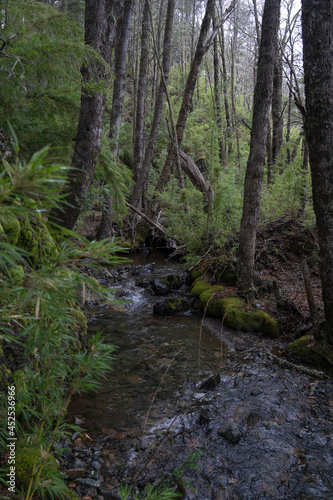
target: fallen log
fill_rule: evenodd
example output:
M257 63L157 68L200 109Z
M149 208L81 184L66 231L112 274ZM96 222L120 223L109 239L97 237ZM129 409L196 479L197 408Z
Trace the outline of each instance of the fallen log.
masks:
M200 191L205 195L206 200L209 205L213 199L213 192L211 187L207 185L205 180L196 164L193 159L182 151L179 151L179 155L182 169L189 178L193 185Z

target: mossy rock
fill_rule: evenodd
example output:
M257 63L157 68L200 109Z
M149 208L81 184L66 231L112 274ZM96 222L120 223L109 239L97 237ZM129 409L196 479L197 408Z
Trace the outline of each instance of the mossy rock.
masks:
M249 317L249 321L254 332L258 332L271 337L278 337L279 329L277 321L266 312L261 310L256 310L248 313Z
M253 331L248 319L248 313L241 307L231 307L227 309L224 318L224 323L230 328L234 330L239 330L249 332Z
M51 481L55 478L59 478L60 473L58 464L54 456L49 454L46 458L42 458L40 447L34 446L28 446L18 442L16 448L16 481L17 487L26 491L28 490L34 467L35 466L39 467L42 463L43 465L39 482L40 483L47 481Z
M200 269L194 268L190 273L190 278L192 282L200 278L202 279L202 271Z
M306 362L311 363L318 365L322 365L325 361L332 366L333 362L333 349L328 349L328 347L320 342L315 342L313 335L306 335L299 338L288 344L286 348L287 353L302 359Z
M191 295L194 296L199 297L201 294L203 292L212 286L211 285L210 283L206 281L202 281L201 279L197 279L193 284L191 290Z
M219 299L215 295L216 292L220 292L225 290L223 286L217 285L213 285L208 288L201 293L199 301L199 307L202 311L206 310L206 312L209 316L218 317L222 317L222 311L219 303Z
M187 309L188 306L187 301L178 297L179 298L171 298L167 300L155 303L153 307L153 310L154 314L159 316L170 315Z
M18 241L21 229L21 226L19 221L15 216L11 215L7 215L6 218L1 219L1 223L2 229L4 234L2 235L4 240L8 243L15 245L19 242Z

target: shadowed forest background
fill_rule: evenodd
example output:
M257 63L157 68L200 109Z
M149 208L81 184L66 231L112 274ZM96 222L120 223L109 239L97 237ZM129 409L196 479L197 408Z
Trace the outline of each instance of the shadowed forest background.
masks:
M20 440L21 464L28 453L35 459L19 477L20 498L76 498L60 477L52 455L56 440L70 432L64 419L73 394L96 390L113 360L113 347L104 343L100 335L86 338L87 322L83 309L89 292L109 302L115 301L111 291L103 288L94 275L102 269L128 262L128 253L163 249L169 257L179 259L193 281L192 296L200 297L200 313L216 315L236 330L262 331L268 321L272 332L286 342L304 339L307 361L331 370L333 335L333 214L332 201L333 169L333 59L330 50L332 11L331 2L304 0L302 6L295 0L155 0L68 0L64 1L6 0L0 1L0 224L1 334L0 361L4 422L6 418L7 386L16 386L16 433ZM219 305L227 293L233 297L227 308ZM8 424L0 440L5 448ZM250 327L241 317L252 314ZM293 361L301 355L296 345ZM210 287L204 302L201 294Z

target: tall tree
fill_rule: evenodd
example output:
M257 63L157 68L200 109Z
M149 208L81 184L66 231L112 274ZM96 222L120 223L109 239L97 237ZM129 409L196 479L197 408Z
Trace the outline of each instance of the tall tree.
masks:
M257 79L254 93L253 112L250 145L250 151L247 165L244 190L243 210L240 233L238 269L238 289L247 290L253 285L255 270L255 253L256 233L259 216L262 183L265 161L267 138L267 133L269 122L269 114L272 96L274 68L275 64L280 13L280 6L281 0L265 0L262 22L262 29L258 60Z
M132 24L134 0L125 0L123 15L122 19L118 26L117 33L117 38L115 50L115 77L113 89L113 96L110 120L110 129L109 134L111 154L113 160L117 160L119 147L119 138L123 108L126 83L127 53ZM112 198L111 194L107 194L105 200L101 221L97 229L96 238L101 239L110 237L112 233Z
M162 115L164 101L165 99L166 87L168 82L171 57L171 49L175 1L173 0L169 0L167 10L165 29L163 47L163 58L162 62L160 83L156 97L153 120L143 162L141 168L140 174L137 177L136 182L131 197L131 204L139 208L141 203L144 187L147 181L151 162L153 158L155 146L158 134L159 127Z
M105 65L110 62L115 40L118 11L122 0L117 1L107 0L86 0L85 13L85 43L91 46L98 51L106 63L96 62L81 67L82 80L81 106L77 133L68 184L65 193L67 203L62 210L51 210L50 219L69 229L73 228L79 216L92 183L100 151L104 121L105 103L105 90L91 89L92 84L108 82L108 73Z
M333 345L333 49L333 4L331 0L302 0L302 16L303 50L306 101L305 130L308 143L313 190L313 200L316 217L320 252L320 267L327 339Z

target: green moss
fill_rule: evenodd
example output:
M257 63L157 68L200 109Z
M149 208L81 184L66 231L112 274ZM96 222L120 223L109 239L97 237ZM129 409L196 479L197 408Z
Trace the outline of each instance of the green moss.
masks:
M181 299L179 298L175 299L171 299L166 303L166 307L172 309L172 310L176 310L179 306L181 302Z
M322 365L325 360L329 362L329 364L333 363L333 350L330 351L326 346L319 342L314 343L314 337L311 335L305 335L294 341L289 344L286 349L288 353L303 359L306 362Z
M16 266L11 268L10 272L11 276L14 281L15 284L18 285L23 281L25 273L24 272L22 265L16 265Z
M231 296L221 299L221 303L222 313L224 317L232 308L236 308L241 307L244 303L242 300L237 297L233 296Z
M191 293L192 296L197 296L198 298L201 294L203 292L212 286L211 285L210 283L206 281L201 281L200 279L196 279L192 286Z
M73 491L68 488L64 492L64 497L62 497L66 499L67 500L79 500L79 498L74 491Z
M248 313L241 307L231 307L227 309L224 318L224 323L230 328L234 330L240 330L250 332L252 329L248 319Z
M192 282L200 278L202 279L202 271L199 270L201 269L194 268L190 273L190 278Z
M18 219L12 215L7 215L6 218L1 220L2 228L4 232L4 238L6 242L15 245L17 244L21 228L20 223Z
M17 244L20 247L32 254L31 263L34 264L45 261L56 249L53 239L45 223L39 215L35 215L28 218L22 219L20 223L21 225L21 230Z
M249 317L249 321L253 330L253 331L262 333L265 335L272 337L277 337L279 330L277 321L264 311L260 310L257 310L252 312L248 313Z
M200 294L199 307L202 311L206 310L206 312L209 316L218 317L222 317L222 311L219 302L220 299L217 298L213 295L217 292L224 291L224 287L219 285L211 286Z
M43 468L41 472L39 483L49 480L51 480L59 475L59 467L55 459L51 454L44 458L41 455L41 450L39 447L22 445L18 441L16 448L16 481L18 488L21 488L26 491L29 487L34 467L40 468L38 467L43 464Z

